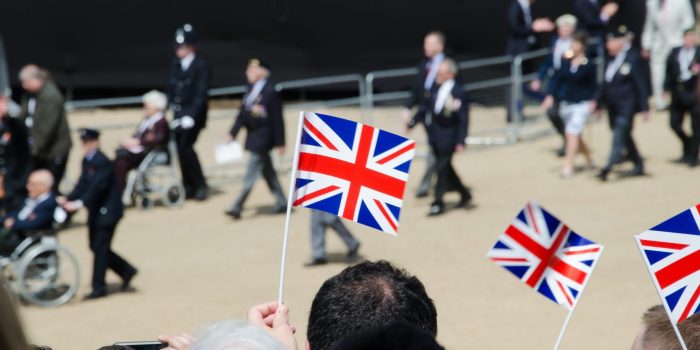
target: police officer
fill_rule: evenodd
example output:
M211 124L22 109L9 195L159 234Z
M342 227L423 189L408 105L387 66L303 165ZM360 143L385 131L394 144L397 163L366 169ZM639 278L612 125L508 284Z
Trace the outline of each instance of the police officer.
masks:
M26 186L27 179L31 171L31 163L27 160L32 158L28 141L29 136L29 132L25 125L18 119L10 117L8 113L10 99L0 91L0 136L0 177L2 180L2 190L5 194L2 198L2 208L6 213L14 211L19 209L26 194Z
M423 118L431 116L432 122L428 129L428 136L432 152L436 159L436 170L438 178L435 187L435 198L430 209L429 216L441 215L445 209L443 199L444 194L449 190L455 190L459 192L461 197L457 207L465 207L472 197L470 192L461 182L451 163L452 155L456 152L464 151L469 121L467 96L462 87L455 79L458 69L454 60L447 58L440 64L436 77L436 86L429 102L414 117L408 124L409 129L413 127Z
M171 103L174 114L175 127L174 136L177 144L184 185L187 198L194 198L198 200L206 200L208 193L208 187L197 155L193 147L201 130L206 127L208 108L208 90L211 72L208 62L199 56L196 51L197 33L189 23L176 30L175 43L175 51L176 57L173 61L167 88L168 99Z
M229 142L235 139L244 126L247 130L247 136L245 147L251 154L244 179L243 189L231 206L225 213L235 219L239 219L245 202L258 176L262 173L265 180L276 201L273 211L280 214L286 210L286 200L276 175L269 153L273 148L277 148L279 154L283 154L285 145L284 124L281 98L274 88L274 84L270 79L270 66L259 58L249 60L246 70L246 77L249 84L236 120L227 138Z
M605 76L600 104L606 104L608 112L610 125L613 131L612 147L608 161L597 176L601 181L606 181L612 167L620 161L624 150L635 165L632 176L639 176L644 174L644 167L642 158L632 137L634 115L641 112L645 120L649 118L648 98L649 94L645 78L644 63L639 52L631 46L632 35L625 26L621 26L607 35L606 47L610 57L605 70Z
M122 290L128 290L132 279L137 274L137 269L111 250L111 242L117 225L123 214L123 208L115 176L113 163L99 150L99 131L91 129L80 129L80 138L85 154L82 165L82 172L77 184L71 193L66 197L58 197L57 202L69 212L75 212L82 208L86 208L88 212L89 244L94 254L92 285L92 292L86 295L85 300L94 299L103 297L107 295L105 277L107 269L111 269L122 278Z
M683 148L682 156L678 161L695 167L698 162L698 142L700 142L700 114L695 107L696 102L695 91L698 73L700 73L700 51L697 46L697 36L693 27L684 33L683 46L673 49L667 59L664 89L671 94L670 117L670 126L682 142ZM683 129L683 121L686 113L690 113L691 117L692 136L687 134Z

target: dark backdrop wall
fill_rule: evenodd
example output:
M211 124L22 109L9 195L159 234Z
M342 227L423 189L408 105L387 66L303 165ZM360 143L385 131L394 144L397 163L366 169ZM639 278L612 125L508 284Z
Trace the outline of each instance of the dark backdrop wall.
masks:
M351 73L415 65L421 57L422 36L429 30L438 29L447 33L449 50L458 58L487 57L502 54L506 36L505 13L509 0L451 0L358 0L350 1L328 0L265 0L247 1L119 0L23 0L4 2L0 16L0 34L4 37L11 73L14 77L23 64L33 62L50 69L61 86L79 91L112 89L121 90L162 87L166 80L168 65L172 57L172 40L175 28L185 22L191 22L200 33L202 55L209 59L214 69L214 87L243 83L243 68L248 57L261 57L271 62L277 81L341 73ZM623 8L617 21L626 23L638 33L643 23L644 0L618 0ZM538 0L533 10L536 16L555 17L572 9L573 0Z

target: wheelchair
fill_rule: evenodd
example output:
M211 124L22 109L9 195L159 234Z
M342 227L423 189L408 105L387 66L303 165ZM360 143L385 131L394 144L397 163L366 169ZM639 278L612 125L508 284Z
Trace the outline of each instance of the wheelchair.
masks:
M150 151L137 167L129 172L122 198L123 203L127 206L134 204L139 208L146 209L153 208L158 200L167 207L179 207L183 205L185 200L185 190L180 178L180 172L178 155L174 138L170 137L166 148L158 148Z
M5 285L9 291L19 295L24 302L44 307L58 306L67 302L76 294L80 281L80 273L77 259L69 249L59 244L57 237L58 228L50 230L26 233L24 237L8 257L0 255L0 272Z

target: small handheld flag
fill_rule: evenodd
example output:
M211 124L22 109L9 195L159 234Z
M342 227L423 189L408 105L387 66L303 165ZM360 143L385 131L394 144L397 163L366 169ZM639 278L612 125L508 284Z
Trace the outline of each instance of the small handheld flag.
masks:
M521 281L538 292L566 309L573 310L580 296L597 260L602 252L603 247L577 234L555 217L535 203L530 202L519 213L488 254L488 258L518 277Z
M700 204L699 204L665 221L645 232L635 237L644 260L676 332L682 344L682 339L675 325L700 311Z
M298 170L293 198L293 205L325 211L393 235L397 234L401 207L411 162L415 152L415 142L403 137L374 127L332 116L315 113L305 113L299 151Z

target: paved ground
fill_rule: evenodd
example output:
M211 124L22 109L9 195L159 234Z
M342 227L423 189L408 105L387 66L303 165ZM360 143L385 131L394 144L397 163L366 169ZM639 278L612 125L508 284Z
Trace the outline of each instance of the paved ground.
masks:
M454 160L461 177L474 189L475 209L452 211L439 218L426 218L430 199L415 200L412 195L424 164L418 160L412 168L408 196L402 213L400 235L396 238L353 224L348 225L362 242L361 254L368 259L388 259L420 277L437 306L439 317L439 341L450 349L539 349L552 347L567 312L519 283L515 278L487 260L484 256L524 203L535 199L579 233L607 247L571 321L561 349L622 349L630 347L645 309L659 301L634 242L632 236L698 202L698 171L670 163L681 148L667 127L667 116L658 114L649 123L637 123L635 134L645 158L650 176L599 183L589 171L568 180L559 179L560 160L553 156L559 141L554 135L513 146L478 149L474 146ZM258 213L257 209L273 203L263 184L256 186L242 221L232 222L222 213L240 187L240 166L220 168L212 173L211 182L217 192L204 203L189 202L181 209L128 210L114 241L113 248L141 269L135 281L136 293L118 293L99 301L83 302L78 298L56 309L21 306L22 318L34 342L53 346L57 350L95 349L115 341L152 339L159 334L197 330L207 321L243 317L249 306L276 298L277 293L283 217ZM323 281L346 267L340 262L313 269L301 267L309 255L309 213L301 208L293 214L288 259L286 302L291 308L291 320L299 327L298 342L303 345L307 315L312 298ZM61 242L74 251L83 267L80 294L88 293L91 265L85 226L78 225L61 233ZM232 111L216 109L212 123L202 135L198 147L205 164L213 165L213 145L221 140L232 121ZM136 123L140 113L135 110L100 111L72 113L71 126L102 126L126 121ZM591 125L585 133L599 165L607 156L610 134L604 122ZM501 110L474 109L472 125L476 131L500 126L504 118ZM398 131L398 109L384 108L374 110L374 124ZM105 132L104 149L113 150L118 140L128 134L131 128ZM340 260L345 252L338 237L329 235L330 255ZM71 159L70 178L76 178L80 159L77 149ZM359 114L356 109L336 109L329 112L350 118ZM287 124L294 125L298 111L288 109ZM110 273L107 280L117 288L120 279ZM289 183L286 173L281 179L283 186ZM413 133L420 139L424 138L421 129ZM78 224L84 221L84 214L75 218Z

